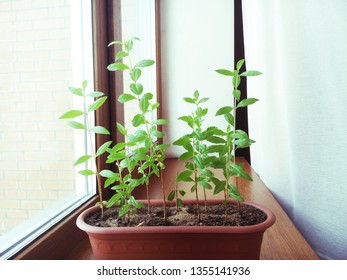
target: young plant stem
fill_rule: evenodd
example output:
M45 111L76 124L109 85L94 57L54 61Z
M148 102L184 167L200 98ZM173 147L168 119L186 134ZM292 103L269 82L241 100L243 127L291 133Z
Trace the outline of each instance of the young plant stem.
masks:
M89 114L87 111L85 114L86 118L85 120L86 124L86 128L89 139L91 154L93 161L92 161L94 165L95 169L96 180L98 192L100 206L101 212L101 217L103 220L104 216L103 195L102 190L102 186L101 177L98 166L97 161L97 159L95 151L92 146L93 140L91 130L91 125L90 121ZM87 107L86 96L84 93L84 105L85 111Z

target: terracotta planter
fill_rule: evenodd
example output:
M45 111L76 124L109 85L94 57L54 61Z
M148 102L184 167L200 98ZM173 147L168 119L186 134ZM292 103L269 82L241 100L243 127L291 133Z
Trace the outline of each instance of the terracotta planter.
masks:
M264 231L275 223L275 215L269 210L261 206L254 203L247 203L260 209L265 212L267 216L267 220L260 224L251 226L233 227L209 226L202 227L196 226L174 226L166 227L162 226L154 227L118 228L103 228L91 226L85 223L84 220L90 213L101 210L97 207L89 208L80 215L77 220L77 226L82 230L86 231L89 237L95 259L121 259L125 260L136 259L142 260L151 259L177 260L192 259L196 260L209 259L259 259L263 235Z

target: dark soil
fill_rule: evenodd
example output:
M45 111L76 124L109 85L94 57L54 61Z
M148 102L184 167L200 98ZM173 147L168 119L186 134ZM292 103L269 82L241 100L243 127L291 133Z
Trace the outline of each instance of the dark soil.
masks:
M196 205L187 205L183 207L179 207L178 213L175 206L167 206L167 220L165 225L163 218L163 208L158 206L151 206L151 214L147 214L147 208L137 210L136 215L126 215L120 218L118 216L118 208L110 208L104 210L104 219L101 219L101 210L87 217L86 222L87 224L99 227L127 227L150 226L225 226L245 226L258 224L266 220L267 216L264 212L252 206L245 204L241 205L240 211L237 211L236 204L229 203L227 206L227 218L225 221L225 206L220 204L210 205L207 206L207 213L203 204L200 207L200 221L198 220L197 215Z

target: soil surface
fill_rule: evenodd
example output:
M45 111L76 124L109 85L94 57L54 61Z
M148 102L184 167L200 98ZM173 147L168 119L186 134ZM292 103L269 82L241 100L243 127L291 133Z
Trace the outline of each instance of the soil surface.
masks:
M236 204L230 203L227 206L227 218L225 218L225 205L218 204L212 205L207 205L207 211L205 211L205 206L200 204L200 221L197 216L197 205L188 205L181 207L179 207L177 211L175 206L166 206L167 212L167 220L165 225L163 218L163 208L158 206L151 206L151 212L149 215L146 208L138 209L135 215L124 216L120 218L118 216L118 208L114 207L104 210L104 219L101 219L101 210L87 217L86 222L87 224L99 227L128 227L151 226L227 226L245 226L258 224L266 220L267 216L264 212L250 205L244 204L241 205L240 211L237 211Z

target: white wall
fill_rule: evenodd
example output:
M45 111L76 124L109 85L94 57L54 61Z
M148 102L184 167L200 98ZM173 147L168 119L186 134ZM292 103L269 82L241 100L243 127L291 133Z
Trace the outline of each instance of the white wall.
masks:
M231 101L231 93L232 87L231 80L218 74L214 70L222 68L233 68L234 51L233 46L233 1L227 0L174 0L162 0L161 6L162 76L163 100L162 105L163 117L170 121L170 126L166 128L166 134L165 143L171 143L190 130L184 130L186 124L176 119L180 116L189 114L194 109L194 105L186 105L181 98L188 96L192 97L195 90L199 90L201 97L210 97L210 101L206 103L209 108L207 126L213 125L224 126L225 122L222 117L213 117L218 107L224 106ZM180 151L177 147L172 147L168 152L168 156L177 156Z

